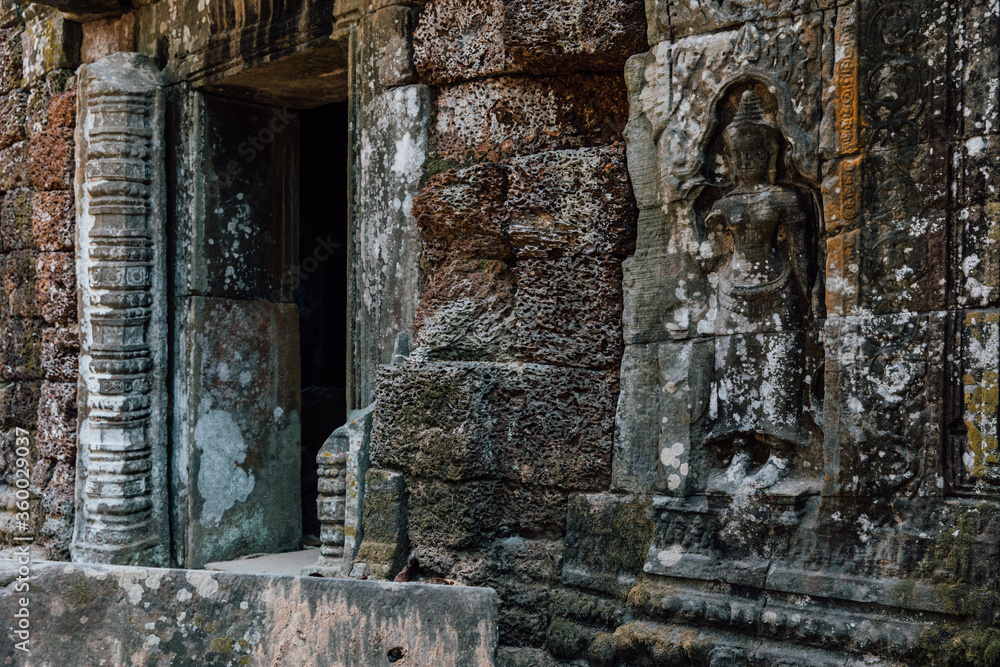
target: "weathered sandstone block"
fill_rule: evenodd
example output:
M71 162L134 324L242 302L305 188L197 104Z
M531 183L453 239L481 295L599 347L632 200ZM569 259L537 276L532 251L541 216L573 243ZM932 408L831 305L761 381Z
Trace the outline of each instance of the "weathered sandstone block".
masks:
M39 457L67 463L74 463L76 455L77 427L77 382L53 382L45 381L41 386L38 403L38 431L36 444Z
M17 89L0 97L0 148L4 148L25 138L24 124L27 99L27 95Z
M555 4L537 0L476 0L472 2L457 2L453 0L437 0L427 4L414 35L416 62L421 78L426 82L439 85L478 78L522 73L541 74L610 71L619 70L627 58L644 47L644 3L640 0L577 0Z
M507 166L489 163L457 171L449 171L432 177L414 201L413 214L420 230L423 243L423 259L431 263L438 263L449 257L458 257L478 259L507 259L512 254L506 231L507 223L506 216Z
M0 252L7 252L15 250L32 249L35 245L35 238L32 233L32 227L31 218L32 214L31 195L30 190L19 188L7 192L0 196Z
M372 468L368 472L366 478L366 489L362 512L364 533L355 561L366 564L378 579L393 579L406 565L409 545L408 534L408 501L404 477L400 473Z
M78 380L79 335L76 327L60 327L47 328L42 331L41 350L41 365L45 379L54 382L74 382Z
M626 168L623 146L617 144L609 147L546 152L512 159L505 208L509 216L509 236L519 258L548 256L549 252L601 256L626 256L634 251L636 209Z
M0 377L5 381L16 379L33 379L41 377L40 347L43 324L42 320L14 317L0 318L0 367Z
M73 129L64 127L53 127L33 136L29 143L29 167L32 187L38 190L68 190L73 188L74 168L74 146Z
M517 271L517 290L512 322L515 354L518 359L530 362L598 369L610 369L618 366L623 348L621 328L621 267L616 259L605 260L584 256L568 256L558 259L524 259L519 261Z
M513 352L513 311L516 298L516 272L503 262L492 260L456 260L435 268L425 285L417 315L416 349L414 353L418 358L434 360L470 360L493 361L510 358Z
M60 252L58 253L39 253L37 263L36 301L39 305L39 314L48 324L69 324L77 321L76 268L73 253Z

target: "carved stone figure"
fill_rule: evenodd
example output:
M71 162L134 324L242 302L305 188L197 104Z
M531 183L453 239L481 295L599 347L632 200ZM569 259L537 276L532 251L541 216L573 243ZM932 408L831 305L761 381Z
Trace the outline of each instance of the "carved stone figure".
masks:
M751 89L742 94L735 118L723 132L725 157L736 186L713 205L707 216L707 224L726 233L732 255L719 272L714 330L716 337L716 378L713 390L716 418L708 440L740 438L727 477L744 478L752 459L746 449L753 439L766 446L780 442L806 446L807 436L803 429L804 322L809 313L807 251L805 245L805 227L810 217L798 191L778 183L777 166L783 136L777 124L767 119L760 96ZM770 486L779 479L785 466L781 457L771 448L765 464L754 475L755 485Z

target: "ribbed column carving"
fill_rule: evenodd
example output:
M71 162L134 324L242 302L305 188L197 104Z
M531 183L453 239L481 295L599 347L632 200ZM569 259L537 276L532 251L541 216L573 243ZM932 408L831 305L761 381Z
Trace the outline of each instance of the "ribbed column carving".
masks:
M78 233L83 312L81 369L85 399L80 423L81 470L74 561L152 564L163 561L168 548L164 517L166 486L157 481L163 477L165 461L162 370L165 329L162 314L164 283L158 261L162 255L162 95L155 70L147 59L131 54L116 54L84 70L82 80L77 182L81 216Z

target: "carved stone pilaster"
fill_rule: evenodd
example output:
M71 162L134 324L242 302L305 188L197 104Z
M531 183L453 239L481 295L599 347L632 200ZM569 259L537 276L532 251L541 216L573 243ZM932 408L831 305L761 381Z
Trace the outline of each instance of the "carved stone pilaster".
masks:
M345 537L344 532L346 489L346 468L348 456L348 438L338 429L325 442L317 458L318 466L318 516L321 522L321 551L320 564L326 566L339 565L343 557Z
M324 444L317 457L319 480L318 512L321 523L321 551L317 566L305 568L304 573L319 572L332 575L349 573L362 537L361 510L365 493L365 479L369 466L369 446L374 404L364 409L351 411L346 424L334 431Z
M164 106L160 75L148 57L119 52L81 70L77 137L78 281L81 292L81 375L76 529L72 548L74 561L125 564L164 565L169 562L169 529L166 510L166 394L164 378L166 333L163 122Z

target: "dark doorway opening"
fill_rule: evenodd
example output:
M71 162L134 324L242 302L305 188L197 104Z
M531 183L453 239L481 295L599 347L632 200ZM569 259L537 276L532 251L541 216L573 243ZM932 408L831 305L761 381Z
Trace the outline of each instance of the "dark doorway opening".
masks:
M346 421L348 249L348 102L342 102L300 112L299 211L299 285L296 298L299 309L301 376L301 452L303 541L308 546L319 546L320 523L317 516L317 455L325 440Z

